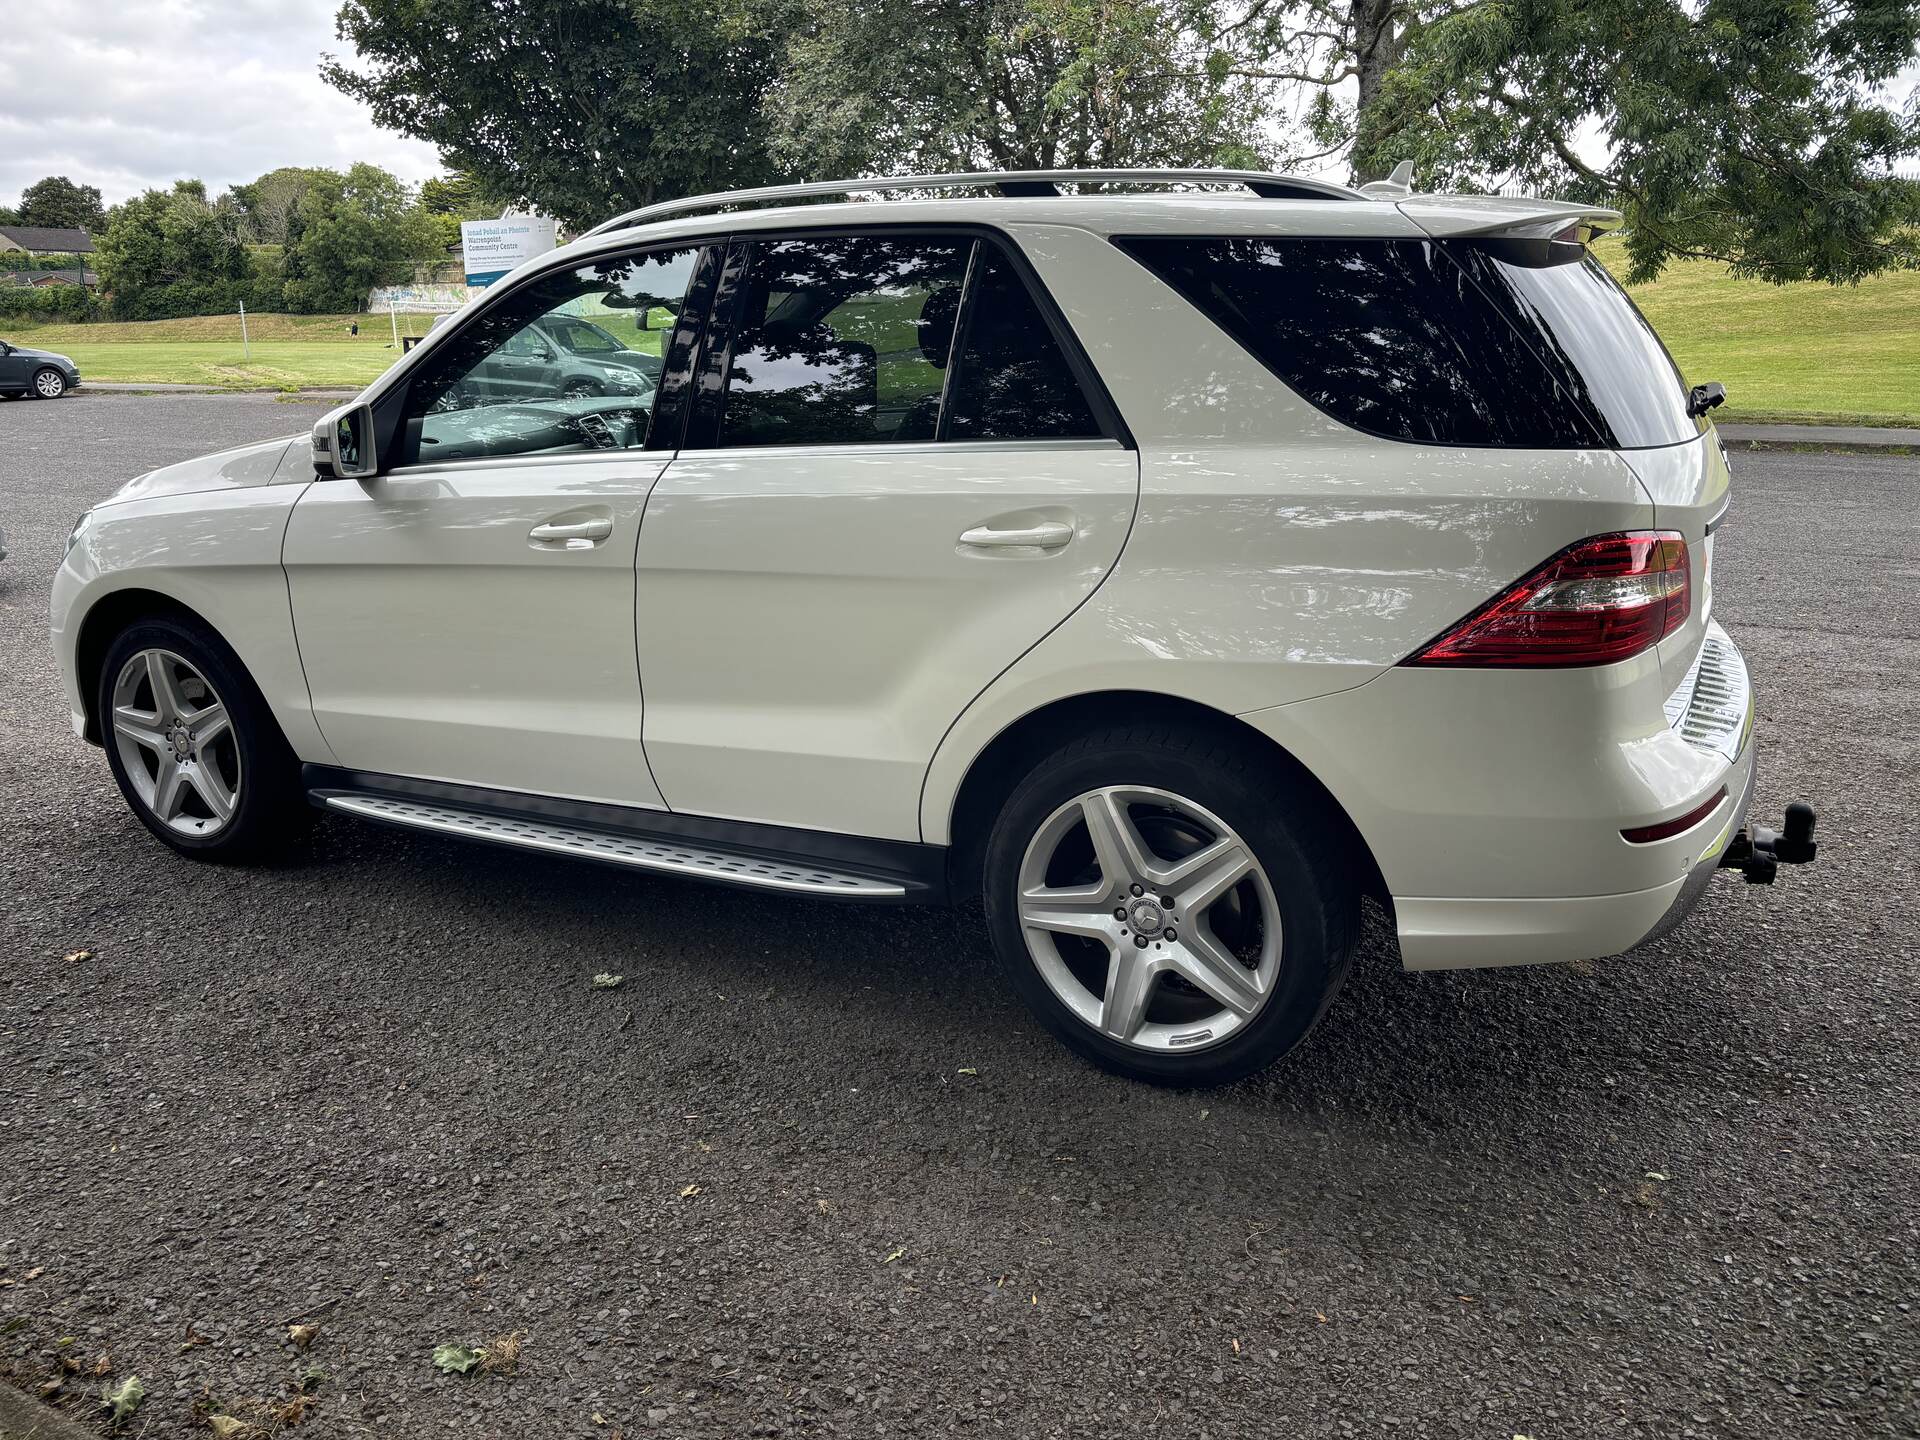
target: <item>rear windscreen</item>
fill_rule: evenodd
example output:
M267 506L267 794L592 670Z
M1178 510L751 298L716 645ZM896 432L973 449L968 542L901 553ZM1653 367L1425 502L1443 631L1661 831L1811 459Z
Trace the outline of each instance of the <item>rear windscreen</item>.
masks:
M1442 444L1550 448L1638 448L1678 443L1699 434L1678 371L1650 326L1599 263L1577 247L1470 241L1162 236L1120 238L1115 242L1179 291L1304 398L1343 423L1386 438Z

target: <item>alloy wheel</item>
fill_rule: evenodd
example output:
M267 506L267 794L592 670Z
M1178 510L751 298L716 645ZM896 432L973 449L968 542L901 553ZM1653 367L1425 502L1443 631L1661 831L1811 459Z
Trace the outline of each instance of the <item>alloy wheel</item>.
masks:
M57 371L50 369L43 369L34 376L34 387L39 396L48 399L59 398L67 389L64 377Z
M153 816L180 834L204 838L218 833L232 821L238 806L242 779L240 758L228 708L196 666L171 650L146 649L129 657L116 679L112 695L112 728L117 752L134 791Z
M1038 830L1026 850L1019 873L1018 913L1028 951L1049 989L1084 1023L1116 1043L1156 1053L1193 1051L1219 1044L1259 1016L1275 991L1282 950L1281 925L1273 890L1251 847L1216 815L1189 799L1154 787L1114 786L1085 792L1058 808Z

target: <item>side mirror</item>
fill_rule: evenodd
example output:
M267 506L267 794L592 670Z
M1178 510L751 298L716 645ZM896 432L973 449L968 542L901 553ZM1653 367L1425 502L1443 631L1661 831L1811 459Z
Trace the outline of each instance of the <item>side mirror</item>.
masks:
M1726 398L1725 386L1719 382L1707 382L1696 386L1690 390L1687 410L1690 417L1699 417L1724 403Z
M378 460L371 407L362 403L332 411L314 427L311 439L312 461L316 476L344 478L366 478L378 474Z

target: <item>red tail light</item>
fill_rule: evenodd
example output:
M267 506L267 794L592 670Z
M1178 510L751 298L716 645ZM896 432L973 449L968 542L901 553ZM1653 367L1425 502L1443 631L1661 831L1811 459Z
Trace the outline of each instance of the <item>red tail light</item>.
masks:
M1407 665L1491 667L1566 667L1599 665L1626 659L1651 647L1685 623L1690 611L1689 559L1685 539L1675 532L1638 531L1593 537L1569 547L1404 661Z

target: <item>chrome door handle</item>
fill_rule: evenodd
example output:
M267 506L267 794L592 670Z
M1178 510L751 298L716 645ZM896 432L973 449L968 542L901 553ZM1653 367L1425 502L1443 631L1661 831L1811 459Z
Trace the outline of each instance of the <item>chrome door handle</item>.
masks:
M546 522L535 526L529 533L529 538L535 541L566 541L579 539L596 540L609 537L612 532L612 520L604 518L595 518L576 522L566 523Z
M967 546L992 548L1015 547L1036 547L1044 549L1056 549L1069 543L1074 535L1074 527L1062 522L1045 522L1034 526L1004 529L981 525L960 534L959 543Z

